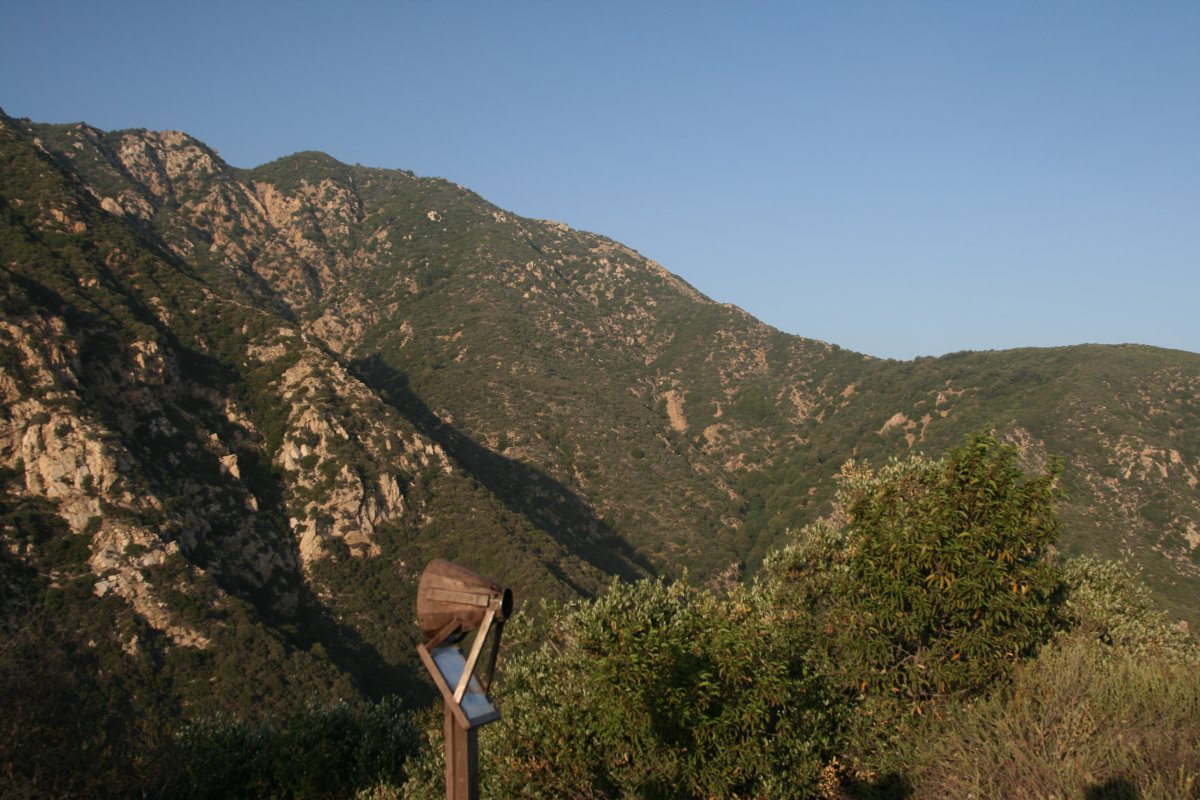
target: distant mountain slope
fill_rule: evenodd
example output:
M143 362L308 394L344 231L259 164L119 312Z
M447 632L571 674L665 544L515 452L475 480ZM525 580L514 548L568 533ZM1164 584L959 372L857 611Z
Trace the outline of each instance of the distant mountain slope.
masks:
M984 425L1017 443L1033 465L1052 453L1066 459L1065 548L1131 556L1174 613L1197 621L1200 610L1200 355L1135 346L969 353L912 362L882 361L772 329L736 308L713 302L653 262L607 238L507 213L460 186L399 171L347 166L319 153L300 153L251 170L236 170L186 134L41 125L0 119L0 268L3 290L0 457L7 470L10 504L38 500L70 530L32 541L15 522L3 528L8 557L33 567L54 587L49 541L81 542L73 563L76 608L116 598L149 628L136 648L196 655L181 676L202 672L230 640L229 609L245 603L246 627L285 674L347 675L365 692L407 683L412 587L423 561L438 554L504 577L524 598L593 593L611 576L687 570L700 582L755 564L792 529L828 511L838 467L847 457L882 459L916 449L935 453Z
M849 454L876 459L911 449L937 453L959 440L964 430L992 426L1019 446L1032 467L1051 454L1064 458L1063 548L1073 552L1096 552L1112 558L1126 556L1144 571L1160 602L1174 614L1196 622L1199 609L1200 541L1198 526L1200 463L1200 355L1134 345L1086 346L956 354L937 359L877 363L847 384L855 387L837 415L844 419L826 427L819 442L854 442ZM764 492L799 491L810 483L809 455L797 450L758 483ZM800 522L785 501L764 503L780 516L768 528Z

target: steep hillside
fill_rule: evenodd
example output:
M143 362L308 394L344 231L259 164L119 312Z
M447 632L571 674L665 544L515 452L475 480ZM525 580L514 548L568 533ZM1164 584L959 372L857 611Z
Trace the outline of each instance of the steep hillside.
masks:
M1020 448L1032 469L1051 454L1065 459L1062 547L1071 552L1095 552L1110 558L1127 557L1144 572L1160 603L1175 616L1196 622L1200 617L1200 539L1199 535L1200 475L1200 355L1133 345L1087 346L955 354L937 359L876 363L847 380L845 404L815 440L818 451L875 460L906 451L940 452L960 440L963 431L992 426ZM766 534L807 519L789 499L811 489L815 479L814 454L796 449L752 484L762 492Z
M774 330L734 307L716 304L647 258L607 238L507 213L460 186L403 172L347 166L319 153L300 153L248 171L228 167L213 150L184 134L41 125L2 117L0 121L0 272L3 276L0 457L5 469L4 563L32 577L24 596L122 622L107 632L118 652L175 663L180 695L201 706L239 701L253 682L227 668L229 685L201 685L225 657L286 676L297 696L342 681L367 694L411 687L412 591L421 565L436 554L503 577L524 598L594 593L609 576L688 571L699 582L750 570L793 529L827 512L842 461L941 450L984 425L1020 446L1031 467L1053 454L1066 459L1065 548L1128 555L1147 572L1162 602L1180 617L1200 618L1200 355L1134 346L968 353L911 362L882 361Z
M526 468L527 486L545 496L545 513L573 514L574 527L540 527L532 510L498 496L457 463L441 444L368 385L249 276L179 254L154 228L177 224L171 210L124 214L28 132L4 122L0 238L3 254L3 415L0 438L10 513L4 525L5 558L40 568L42 603L68 606L84 618L94 603L119 597L123 614L149 630L105 633L133 655L181 652L181 682L217 669L221 659L250 660L254 670L228 669L231 686L198 686L195 703L214 696L241 701L263 671L318 675L297 687L298 696L341 684L331 676L346 672L363 692L416 690L407 666L413 637L412 594L420 567L441 554L504 574L523 596L570 596L593 591L611 574L644 574L632 553L553 480ZM26 501L36 499L38 519L63 522L31 525ZM247 637L262 639L265 653L247 654ZM174 161L163 152L163 170L195 161Z

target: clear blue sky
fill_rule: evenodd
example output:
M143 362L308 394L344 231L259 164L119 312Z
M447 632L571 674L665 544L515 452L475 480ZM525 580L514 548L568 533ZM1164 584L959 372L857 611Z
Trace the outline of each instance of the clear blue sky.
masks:
M286 2L10 2L0 15L0 104L8 114L51 122L86 121L103 128L181 129L201 138L236 166L252 166L300 150L322 150L342 160L453 179L512 211L606 234L657 260L715 299L736 304L783 330L879 356L902 358L953 351L1096 342L1136 342L1200 351L1200 2L701 2Z

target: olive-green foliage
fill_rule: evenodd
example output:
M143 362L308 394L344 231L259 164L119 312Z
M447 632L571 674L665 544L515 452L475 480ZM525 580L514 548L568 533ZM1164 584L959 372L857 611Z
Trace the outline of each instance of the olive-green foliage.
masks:
M991 433L978 433L937 461L917 456L889 463L878 471L849 462L844 468L838 499L846 519L840 536L825 526L806 531L788 556L775 559L775 570L821 573L821 597L808 600L820 617L831 668L844 688L893 697L920 712L921 703L936 695L979 689L995 679L1009 663L1032 652L1051 632L1053 599L1059 581L1046 553L1058 527L1054 510L1057 463L1037 475L1024 475L1015 448L999 444Z
M415 754L419 736L411 714L390 697L378 703L356 707L344 702L327 705L312 704L285 719L270 718L258 721L227 717L214 717L187 725L178 733L179 775L171 794L191 798L339 798L351 796L355 791L383 783L403 784L407 761Z
M913 725L908 740L877 759L905 776L905 783L915 798L972 797L1195 798L1200 790L1200 650L1195 639L1153 607L1148 590L1121 564L1077 557L1063 564L1066 599L1058 609L1066 627L1034 657L1019 663L1009 680L1001 681L987 691L951 698L926 725Z
M659 581L612 585L603 599L565 609L540 630L518 638L541 640L541 645L507 660L501 687L503 720L483 730L481 741L485 796L563 798L807 797L836 735L835 712L817 680L792 651L787 627L778 625L768 591L740 590L728 598ZM409 797L435 797L441 783L435 743L426 754L425 780L409 785Z
M1183 628L1170 622L1165 614L1156 607L1149 591L1127 565L1120 562L1101 561L1091 557L1078 557L1065 562L1064 579L1068 590L1061 611L1072 631L1091 640L1144 656L1180 660L1196 656L1196 640Z
M1136 653L1126 647L1111 647L1077 633L1048 646L1037 659L1019 667L1011 685L970 706L924 735L913 776L917 798L980 797L1139 798L1143 800L1183 800L1200 796L1200 662L1193 656L1190 663Z
M157 771L152 754L156 749L164 703L147 690L146 661L127 657L115 644L102 638L102 632L128 628L129 619L122 620L109 604L90 611L94 620L78 613L78 598L90 594L92 581L63 580L61 587L51 587L29 566L0 549L0 798L134 796L156 780ZM26 508L17 516L6 515L0 502L0 529L15 521L19 526L33 518Z

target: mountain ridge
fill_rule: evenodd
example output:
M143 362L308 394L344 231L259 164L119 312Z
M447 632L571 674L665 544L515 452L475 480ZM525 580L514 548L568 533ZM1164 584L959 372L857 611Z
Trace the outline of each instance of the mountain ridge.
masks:
M6 551L53 582L49 542L84 543L75 609L121 597L146 652L199 654L181 682L230 647L229 608L242 608L244 630L283 649L259 661L331 686L340 673L371 694L413 682L404 669L416 630L404 629L420 564L436 554L505 576L525 598L591 595L613 575L683 574L702 582L752 570L790 531L829 511L839 465L848 458L882 460L916 450L941 451L977 428L993 427L1035 467L1051 454L1067 459L1064 548L1130 558L1150 576L1160 602L1177 616L1197 621L1200 578L1200 355L1135 345L984 351L892 362L782 332L703 294L655 262L608 238L509 213L449 181L350 165L310 150L249 169L230 168L212 149L183 133L36 124L4 117L2 132L5 428L0 434L0 459L12 474L7 497L50 500L70 530L35 543L4 527ZM203 708L244 691L231 684L193 696ZM368 651L378 674L346 665Z

